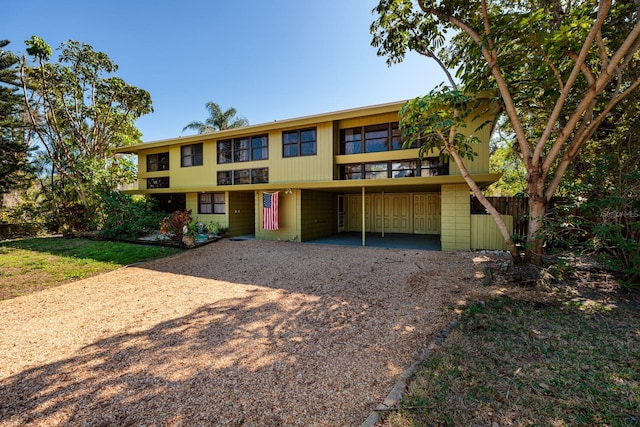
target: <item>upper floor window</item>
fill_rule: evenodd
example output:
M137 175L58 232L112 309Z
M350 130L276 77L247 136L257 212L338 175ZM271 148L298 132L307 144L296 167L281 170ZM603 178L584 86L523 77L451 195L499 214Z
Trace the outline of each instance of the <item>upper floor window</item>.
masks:
M199 193L198 196L198 214L225 214L225 193Z
M424 176L428 176L449 175L449 165L447 161L442 161L437 157L420 160L405 160L382 162L377 162L346 164L341 166L341 179L345 180L364 179L373 179L396 178Z
M157 178L147 178L146 182L147 184L147 189L169 188L169 177L159 177Z
M147 162L147 172L162 171L169 170L169 152L162 152L164 153L149 154L146 156Z
M283 148L283 157L292 157L312 155L317 155L317 132L315 128L311 129L307 129L282 132Z
M187 145L181 147L181 166L183 167L198 166L203 165L203 146L202 142L197 144Z
M402 149L403 142L401 133L398 122L392 122L383 124L371 125L345 129L340 130L340 154L354 154L379 152ZM420 144L412 144L412 148L417 148Z
M249 137L245 137L226 140L221 140L217 142L217 163L220 164L235 162L244 162L249 161L264 160L268 159L268 135L258 135Z

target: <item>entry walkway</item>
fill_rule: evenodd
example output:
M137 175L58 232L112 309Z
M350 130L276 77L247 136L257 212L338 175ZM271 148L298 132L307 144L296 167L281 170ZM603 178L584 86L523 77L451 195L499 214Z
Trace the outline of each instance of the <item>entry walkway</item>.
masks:
M386 234L383 238L381 233L366 233L365 238L365 245L369 247L427 250L434 251L441 251L440 235L395 234ZM331 244L349 246L362 246L362 234L359 232L345 232L326 237L308 241L305 243L326 244Z

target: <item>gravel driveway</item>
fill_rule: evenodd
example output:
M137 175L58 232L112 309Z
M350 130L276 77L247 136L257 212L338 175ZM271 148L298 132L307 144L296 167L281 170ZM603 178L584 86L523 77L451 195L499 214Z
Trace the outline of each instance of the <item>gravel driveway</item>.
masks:
M454 316L451 306L485 297L493 289L481 286L477 274L482 268L478 254L317 245L285 242L223 240L204 247L0 303L0 426L26 425L267 426L358 426L384 398L394 383L426 345Z

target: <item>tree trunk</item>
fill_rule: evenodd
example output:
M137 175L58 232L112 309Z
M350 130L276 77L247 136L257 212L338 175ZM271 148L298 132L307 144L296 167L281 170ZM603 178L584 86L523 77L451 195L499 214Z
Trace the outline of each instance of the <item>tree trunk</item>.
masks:
M529 262L539 266L542 265L542 252L544 241L544 236L542 235L544 218L547 210L547 202L541 198L535 198L530 196L529 201L528 212L529 214L527 236L525 248L525 262Z

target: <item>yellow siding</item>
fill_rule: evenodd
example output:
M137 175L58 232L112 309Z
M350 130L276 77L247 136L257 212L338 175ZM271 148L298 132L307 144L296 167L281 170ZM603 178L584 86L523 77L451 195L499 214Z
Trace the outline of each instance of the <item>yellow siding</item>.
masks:
M332 122L327 122L316 125L317 136L317 154L309 156L288 157L284 159L282 151L282 131L269 133L269 160L267 165L269 168L269 182L274 183L307 182L316 181L328 181L333 179L333 127ZM292 128L283 130L296 130L296 128Z
M473 149L477 154L472 161L465 159L464 163L470 174L480 174L489 173L489 157L490 153L489 146L489 141L491 137L492 126L486 122L495 118L494 113L488 110L486 113L479 117L474 116L470 118L466 128L460 130L464 135L474 135L483 143L475 144ZM450 175L461 175L460 171L455 162L451 161L450 170ZM481 109L486 107L482 105Z
M280 192L279 197L279 230L264 230L262 226L262 222L263 191L255 191L255 234L257 239L268 240L287 240L300 241L300 229L297 214L299 211L299 207L301 196L299 190L294 190L291 195L284 192Z
M442 251L469 250L471 233L470 224L470 207L469 188L464 184L449 184L442 186L441 200L442 202L441 225L442 229L441 239Z
M375 124L394 122L399 122L399 117L397 112L393 112L395 113L391 113L372 115L361 117L342 120L338 122L339 129L344 129Z
M506 244L493 218L489 215L471 215L471 249L502 250L507 250ZM511 235L513 232L513 217L509 215L501 215Z
M300 212L299 216L301 220L301 241L313 240L322 237L328 236L337 232L337 196L332 193L315 191L303 191L302 195Z
M211 222L217 223L223 227L228 227L228 217L227 215L228 211L224 214L198 214L198 193L186 193L186 209L192 211L192 217L197 220L197 221L206 225ZM227 209L228 203L228 195L227 193L225 203L225 209Z

